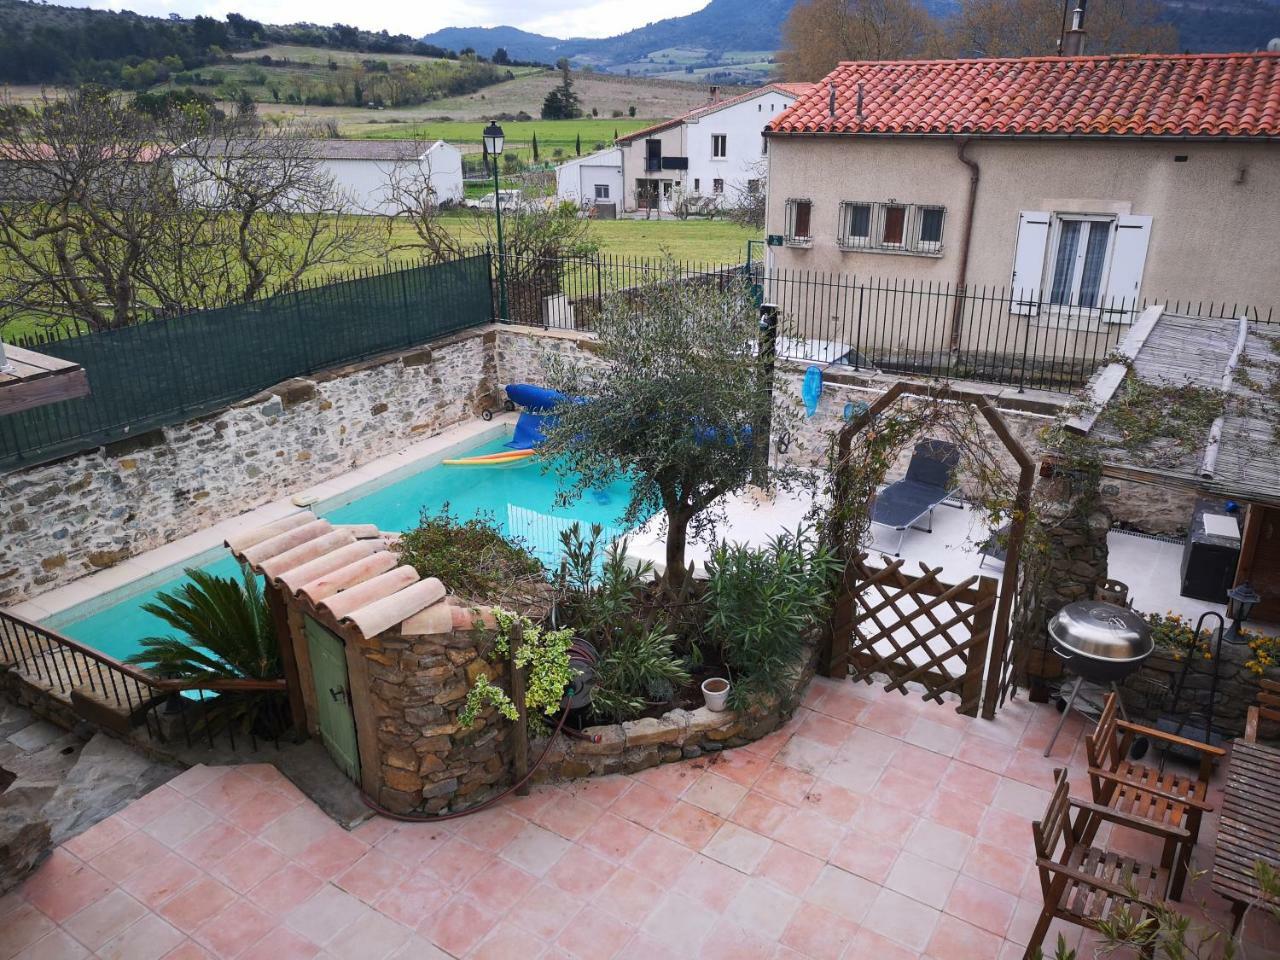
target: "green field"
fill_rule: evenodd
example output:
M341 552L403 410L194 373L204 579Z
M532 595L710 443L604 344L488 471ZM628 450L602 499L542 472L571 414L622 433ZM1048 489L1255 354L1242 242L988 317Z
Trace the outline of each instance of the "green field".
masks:
M725 221L657 221L618 220L614 221L591 221L588 226L589 235L598 245L603 254L620 257L655 260L668 255L679 261L703 264L735 264L745 261L747 240L760 238L756 232ZM445 215L446 221L457 235L469 243L483 243L484 237L477 227L475 216L469 211L456 211ZM319 267L308 276L319 279L344 273L354 268L380 265L388 259L383 253L376 253L344 263ZM35 320L12 320L2 327L7 340L36 332L38 327ZM410 225L400 220L393 225L390 235L390 246L412 243L415 238ZM393 252L392 259L408 259L412 257L412 249L400 249Z
M574 120L505 121L501 123L508 146L517 148L523 157L536 133L542 160L552 159L555 149L560 149L566 157L573 156L577 140L581 138L582 154L592 152L599 144L612 145L615 133L622 135L652 124L652 120L624 118L583 118ZM481 144L486 123L478 121L450 121L374 125L359 131L359 137L371 139L412 139L426 141L441 139L456 145Z

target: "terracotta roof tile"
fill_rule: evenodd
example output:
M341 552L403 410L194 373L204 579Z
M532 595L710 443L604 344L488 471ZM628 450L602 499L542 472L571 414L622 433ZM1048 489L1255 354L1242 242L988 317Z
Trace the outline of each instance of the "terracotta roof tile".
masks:
M752 99L760 95L771 91L797 97L801 96L817 88L814 83L770 83L731 98L704 103L676 117L636 130L617 138L616 143L625 143L680 124L693 121L732 105Z
M1280 53L1016 58L972 60L859 62L843 63L768 125L766 130L783 134L840 133L927 135L931 134L1184 137L1280 137ZM829 110L830 86L836 87L835 116ZM862 117L858 117L858 90L862 90Z

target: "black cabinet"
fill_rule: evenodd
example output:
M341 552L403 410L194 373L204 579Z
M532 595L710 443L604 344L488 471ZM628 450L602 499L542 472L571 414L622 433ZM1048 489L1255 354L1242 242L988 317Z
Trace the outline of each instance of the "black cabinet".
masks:
M1227 591L1233 584L1240 554L1239 523L1236 515L1226 512L1220 500L1198 499L1195 504L1183 553L1181 568L1181 596L1222 604L1228 603ZM1205 525L1205 516L1229 517L1235 525L1237 533L1235 537L1217 535L1207 532Z

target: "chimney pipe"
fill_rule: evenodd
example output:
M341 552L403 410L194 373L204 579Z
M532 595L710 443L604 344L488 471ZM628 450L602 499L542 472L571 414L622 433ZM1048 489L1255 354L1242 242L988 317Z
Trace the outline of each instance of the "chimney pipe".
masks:
M1064 33L1061 45L1061 55L1071 57L1085 55L1085 34L1084 23L1087 0L1075 0L1075 6L1071 13L1071 21L1069 29Z
M829 86L828 108L829 118L834 120L836 113L836 88L833 81Z
M718 102L720 89L718 85L711 85L709 89L709 102L714 103Z
M861 124L864 119L864 84L860 82L857 89L856 111L857 121Z

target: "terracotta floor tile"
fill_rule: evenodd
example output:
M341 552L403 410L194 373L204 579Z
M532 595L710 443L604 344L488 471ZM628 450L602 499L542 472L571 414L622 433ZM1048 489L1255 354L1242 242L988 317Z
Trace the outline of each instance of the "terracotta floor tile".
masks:
M988 808L984 803L974 802L961 795L946 789L939 789L934 795L924 811L924 817L933 822L973 837L977 835Z
M184 940L183 934L158 916L148 913L100 948L95 955L101 960L158 960L180 947Z
M929 955L940 960L971 960L976 957L995 957L1001 948L1001 938L954 917L944 915L939 920L935 931L927 947Z
M571 846L570 842L550 831L531 823L524 823L521 830L501 851L501 857L533 875L539 877L544 876L567 851Z
M482 940L497 923L499 917L466 898L459 895L451 900L435 914L419 925L418 932L438 947L455 956L462 956Z
M631 789L617 799L609 808L609 812L651 830L655 829L674 804L674 800L668 795L641 782L634 782Z
M690 861L673 881L668 880L664 886L674 886L675 890L690 898L702 907L718 914L723 912L748 880L743 874L718 862L698 854Z
M297 800L268 787L262 787L258 791L225 815L225 820L248 833L255 835L299 804Z
M283 915L311 897L324 885L324 881L297 865L290 862L250 890L246 897L261 909L273 915Z
M682 800L722 818L728 817L733 810L747 793L746 787L711 772L706 772L683 793Z
M213 822L215 818L213 814L193 801L184 799L170 809L150 819L140 830L171 849L176 847L199 832Z
M216 957L223 958L237 957L273 930L278 924L279 918L274 918L261 911L247 900L237 899L221 912L208 920L192 934L192 938L212 952Z
M862 923L874 899L880 892L880 888L875 884L831 865L826 865L804 896L805 902L818 905L854 924Z
M958 877L944 908L945 913L950 914L984 930L1003 938L1010 927L1019 902L1015 895L963 875Z
M895 702L884 701L873 704L861 714L858 720L859 727L899 739L904 738L918 717L913 713L905 711Z
M854 758L837 756L823 771L821 783L829 783L858 794L869 795L887 766L886 762L867 762Z
M368 912L363 914L334 937L326 947L326 952L335 957L358 957L362 960L383 960L407 942L414 932L411 928L403 925L380 913Z
M1015 780L1003 779L997 789L993 802L994 807L1029 819L1041 817L1049 800L1049 791L1031 786Z
M185 801L185 796L167 785L161 785L128 805L120 811L120 816L135 827L142 827L157 817L168 812Z
M147 911L146 907L123 891L118 888L63 921L63 929L91 950L96 950L132 924L138 922Z
M783 960L778 952L781 948L773 942L756 936L745 930L726 918L721 918L703 941L699 949L698 960L776 960Z
M48 935L56 929L55 923L33 905L24 902L5 916L0 924L0 958L8 960Z
M603 776L587 778L569 783L565 792L570 796L593 804L606 810L631 789L635 781L621 774Z
M836 748L817 741L808 739L797 734L790 739L774 758L775 762L807 774L818 776L836 756Z
M798 736L835 748L841 746L853 731L853 724L810 710L802 719L796 732Z
M753 935L775 941L779 940L800 904L799 898L760 878L751 878L735 896L724 913L725 919L735 923Z
M154 909L201 876L202 872L188 861L174 853L167 853L157 861L136 872L122 884L122 888L145 905Z
M919 716L903 738L906 742L944 756L953 756L964 736L960 730L934 719L934 714ZM941 710L938 715L945 715Z
M843 828L809 809L801 809L789 816L774 832L774 839L810 855L826 859L843 832Z
M119 815L115 814L100 821L78 835L66 841L63 845L64 850L86 861L109 848L137 830L137 827Z
M607 812L588 828L578 840L579 844L615 862L623 862L634 852L650 833L645 828Z
M324 946L345 928L370 910L357 898L331 884L326 884L313 896L282 916L283 921L288 927L320 946Z
M904 849L918 856L957 871L964 863L972 844L971 837L965 833L926 819L920 819L905 842Z
M59 927L42 937L17 955L18 960L87 960L90 956L90 952ZM0 956L5 956L4 950L0 947Z
M584 910L560 935L554 943L579 960L607 960L616 957L633 936L634 927L608 914L592 910ZM648 953L649 958L661 957L660 953Z
M938 911L891 889L885 888L880 890L871 904L862 923L863 926L921 954L930 941L941 915ZM976 953L970 960L986 955Z
M941 785L945 789L963 796L972 802L988 805L994 797L1000 778L998 774L982 767L957 759L953 759L943 775Z
M706 844L719 828L723 821L718 817L690 804L680 800L658 827L658 832L695 850L699 850Z
M1021 890L1030 867L1031 860L1022 851L1016 852L1003 846L979 840L974 844L961 868L961 873L1016 896Z
M981 736L971 735L963 737L954 754L955 759L1000 775L1007 766L1013 751L1011 746L994 742Z
M618 866L590 851L578 846L572 846L547 873L546 879L553 884L566 892L582 897L588 896L601 889L618 870Z
M773 799L792 806L799 806L816 781L812 775L775 763L764 770L753 789Z
M213 767L202 764L197 764L181 773L167 782L167 786L186 796L191 796L203 789L233 769L226 767Z
M537 878L506 861L495 859L476 874L463 889L463 893L481 907L499 915L513 902L522 896L536 884Z
M752 874L760 862L773 844L770 839L733 823L724 823L702 850L703 855L733 868L745 874Z
M82 863L68 854L63 854L64 860L56 856L62 851L55 851L55 855L48 860L25 885L24 894L31 904L55 923L59 923L105 896L112 888L112 881L90 866Z
M417 867L432 853L445 844L452 835L436 825L403 823L397 825L375 842L376 848L410 867Z
M369 904L373 903L405 879L405 865L375 847L350 867L338 875L333 881L335 885Z
M526 820L498 808L487 815L465 817L456 821L455 834L476 846L495 854L513 840L527 825Z
M782 943L815 960L838 960L856 935L860 927L840 916L811 903L801 903L792 917L781 938Z
M157 912L166 920L180 930L189 934L236 899L235 892L213 878L206 875L181 890L160 907Z
M113 882L120 883L145 866L161 859L168 851L164 844L144 832L140 831L132 834L96 856L88 862L94 869Z
M882 768L892 763L898 753L903 747L901 740L868 727L860 721L851 735L837 752L837 758L848 759L863 763L870 767Z
M324 879L330 879L347 869L367 853L369 849L367 845L335 827L333 832L315 841L295 858L297 863Z
M268 933L260 940L241 955L241 960L308 960L318 955L322 949L303 936L285 927L278 927ZM371 958L374 954L364 954Z
M261 788L261 782L240 769L232 769L190 795L194 801L221 816L225 816L241 804L247 801L257 794Z
M431 915L443 907L454 894L454 890L427 874L420 872L402 878L374 903L374 908L381 913L411 928L415 928Z
M943 780L954 761L947 756L914 744L907 742L900 745L892 761L894 767L909 775L914 779L936 788Z
M641 932L657 943L662 944L670 950L689 955L699 956L701 945L718 918L715 914L704 910L690 910L687 902L678 894L668 892L654 908L640 926Z
M206 867L229 855L249 841L250 835L223 820L216 820L177 845L173 850L186 859L200 863Z
M707 762L708 769L724 778L748 788L752 787L759 777L768 766L770 761L765 756L742 749L731 749L712 754Z
M622 868L598 891L592 901L594 906L633 926L639 926L663 896L664 888L631 869Z
M830 856L830 862L844 870L877 884L883 884L900 852L900 847L895 843L877 838L860 830L856 826L845 831Z
M885 882L885 887L910 897L940 911L946 903L957 876L955 871L904 851L896 860Z
M650 833L629 857L625 865L631 869L659 883L665 882L677 875L695 855L691 849L676 841L656 833Z
M260 833L259 838L274 846L290 858L295 858L302 854L311 844L325 836L331 835L336 826L323 812L313 805L306 804L296 808L273 822Z
M374 815L350 831L353 836L372 846L377 844L382 839L395 830L398 825L396 821L386 817Z
M899 844L903 843L913 827L917 817L911 812L889 804L869 796L862 803L856 826L860 830L870 835Z
M803 808L811 810L842 826L855 820L861 805L862 796L842 786L819 779L810 789L802 803Z
M900 811L920 814L928 805L934 790L932 786L916 779L905 772L891 767L884 772L874 788L873 795L877 801L888 805Z
M226 857L221 859L211 867L210 873L231 888L243 894L279 870L288 862L284 856L273 848L256 840L252 840Z
M752 789L742 800L730 815L729 820L754 832L771 837L773 833L793 811L792 807Z
M772 759L782 748L791 737L793 731L785 729L781 729L769 734L759 740L746 744L742 749L768 759Z
M547 883L539 883L508 909L508 917L520 927L547 941L553 941L583 906L581 899Z
M630 776L636 780L667 794L673 799L678 798L689 785L701 775L704 769L704 764L695 769L692 764L682 763L668 763L645 769Z
M508 960L519 957L523 960L538 960L545 956L546 945L532 938L527 931L503 920L498 924L468 956L468 960Z
M797 896L803 896L820 873L823 867L823 861L782 844L775 843L771 845L768 851L756 867L755 875L763 878L783 890Z
M865 958L877 960L919 960L920 953L874 931L864 926L860 928L853 938L852 945L846 956L851 960L861 960Z
M576 840L605 813L600 807L582 800L575 799L566 795L554 802L548 804L531 818L533 822L569 840Z

